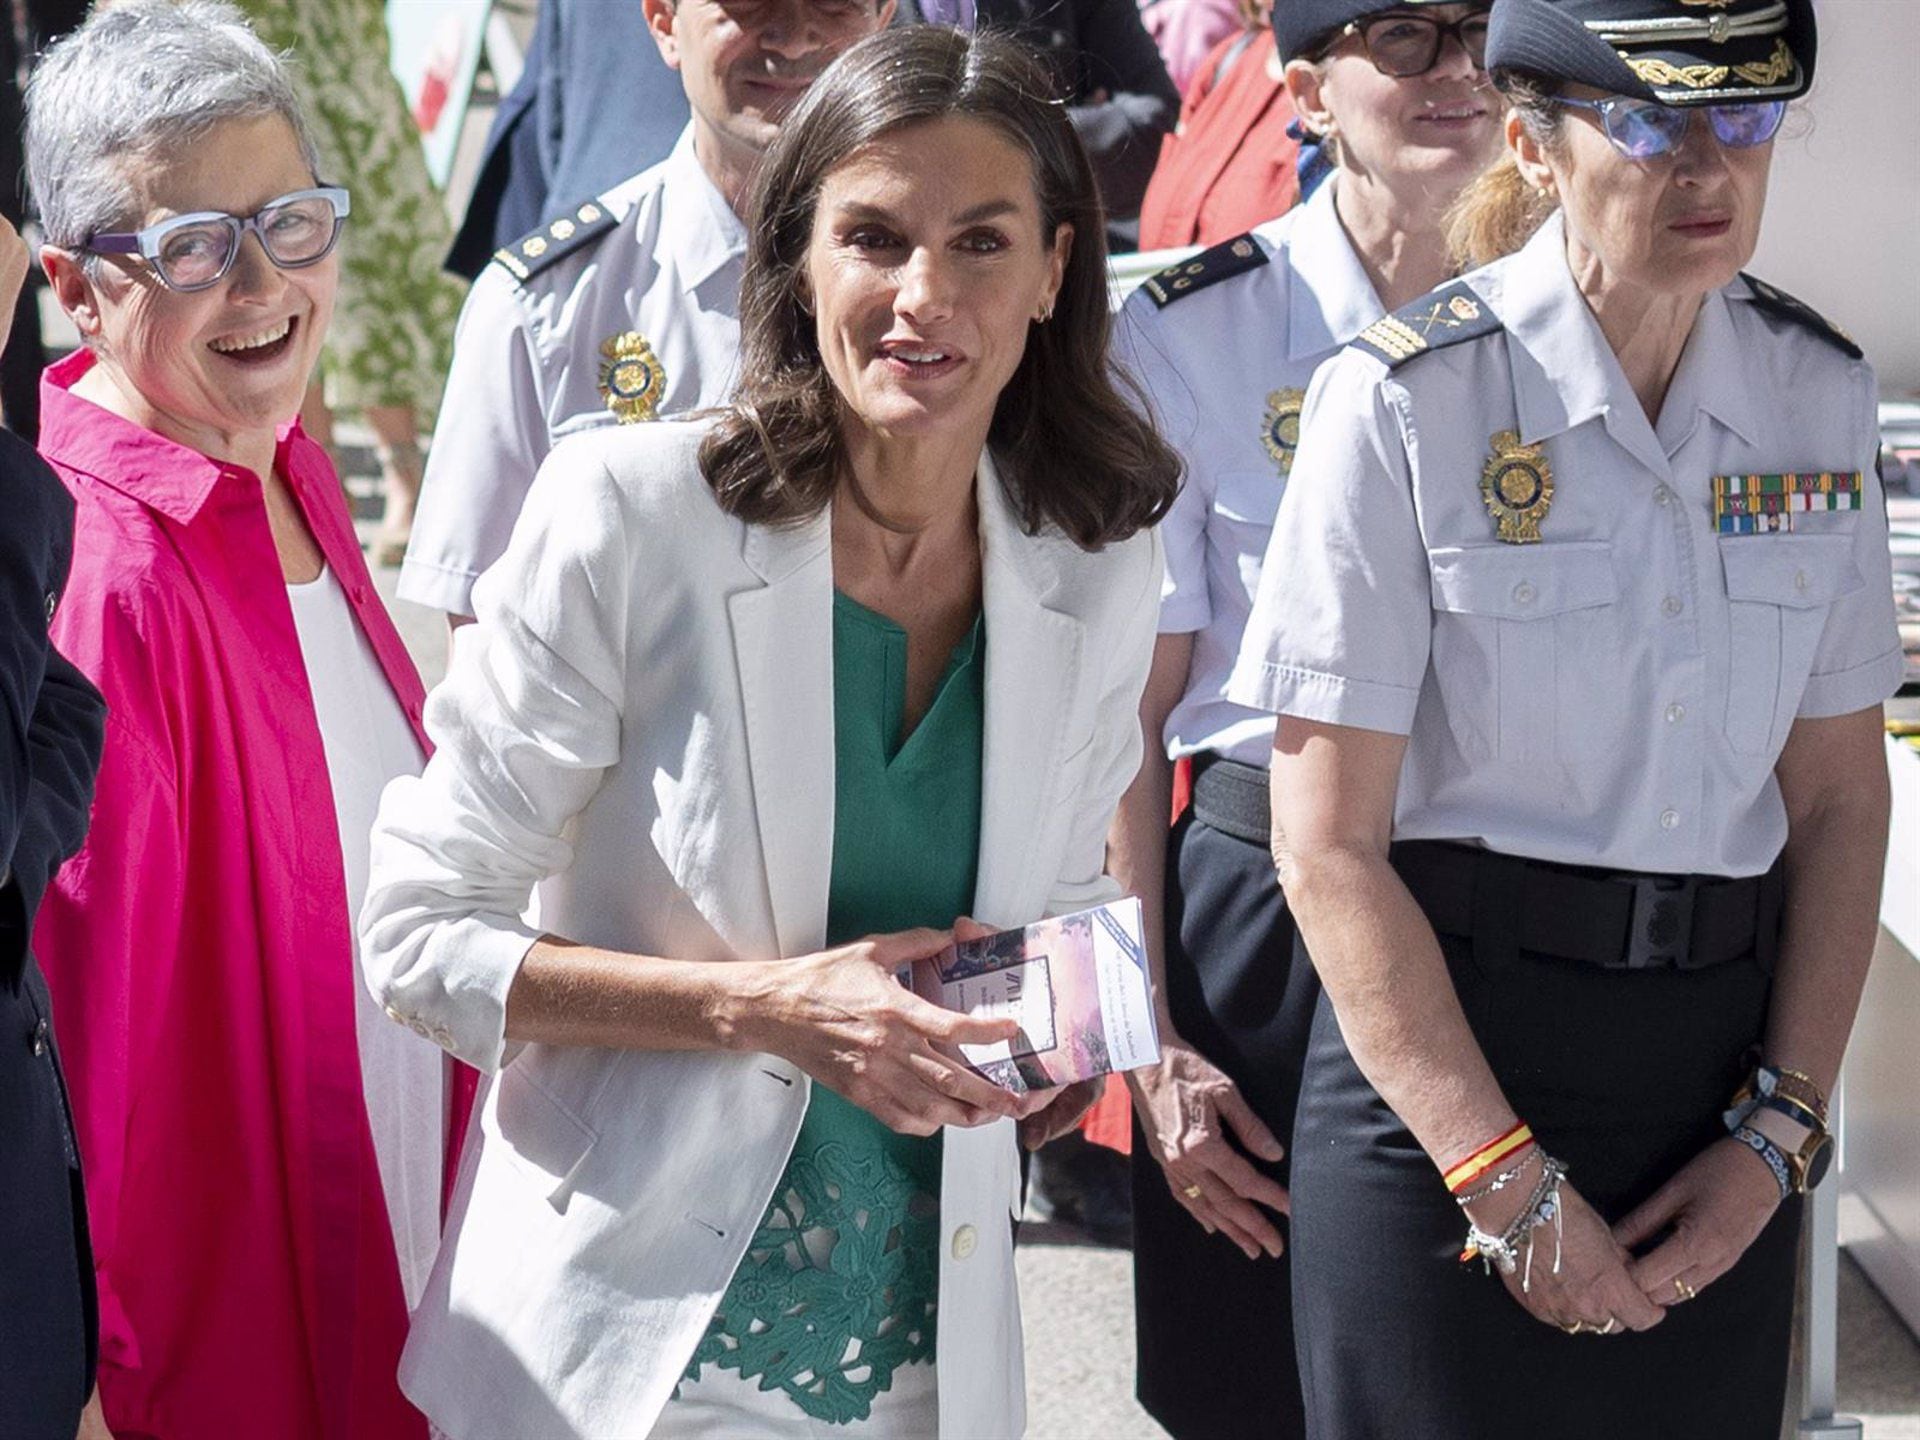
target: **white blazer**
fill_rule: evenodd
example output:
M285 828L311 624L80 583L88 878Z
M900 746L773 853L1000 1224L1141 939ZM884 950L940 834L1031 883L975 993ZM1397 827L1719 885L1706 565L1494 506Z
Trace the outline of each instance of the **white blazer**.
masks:
M404 1391L453 1440L637 1440L650 1431L722 1297L781 1175L809 1097L806 1074L772 1056L505 1045L504 1001L524 953L542 932L625 951L713 961L800 955L824 944L835 805L829 516L787 529L747 525L721 512L696 467L702 424L653 423L569 440L543 466L506 555L475 588L479 625L428 702L425 722L439 749L422 777L396 780L382 800L362 929L366 974L387 1011L496 1078L469 1135L446 1237L401 1365ZM983 809L974 916L1002 927L1100 902L1117 893L1103 873L1105 832L1141 755L1137 710L1156 629L1162 556L1151 531L1090 555L1056 534L1024 535L988 459L978 474L986 644ZM941 1434L994 1440L1024 1431L1024 1373L1010 1229L1019 1176L1012 1122L945 1131L937 1362ZM537 884L540 924L522 918Z

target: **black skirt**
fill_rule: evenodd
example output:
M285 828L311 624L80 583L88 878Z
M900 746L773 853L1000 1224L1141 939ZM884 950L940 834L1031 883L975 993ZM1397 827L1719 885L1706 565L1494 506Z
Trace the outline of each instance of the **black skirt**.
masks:
M1785 1398L1800 1205L1790 1198L1733 1270L1647 1333L1570 1336L1529 1316L1481 1266L1457 1262L1466 1225L1429 1158L1356 1068L1326 999L1314 1019L1294 1135L1292 1177L1296 1330L1310 1435L1316 1440L1618 1440L1779 1440ZM1521 953L1475 956L1471 942L1442 936L1442 948L1468 1021L1506 1095L1549 1153L1569 1164L1569 1181L1610 1223L1622 1217L1725 1131L1719 1113L1748 1068L1765 1023L1771 977L1752 959L1702 969L1613 970Z
M1288 1258L1248 1260L1224 1235L1209 1236L1172 1195L1136 1118L1133 1173L1138 1398L1176 1440L1294 1440L1306 1433L1292 1350L1293 1306ZM1189 810L1170 835L1166 876L1166 998L1181 1035L1237 1082L1247 1102L1284 1144L1291 1133L1302 1062L1318 989L1310 966L1295 950L1294 931L1267 849L1199 822ZM1289 1167L1253 1160L1254 1165L1285 1185Z

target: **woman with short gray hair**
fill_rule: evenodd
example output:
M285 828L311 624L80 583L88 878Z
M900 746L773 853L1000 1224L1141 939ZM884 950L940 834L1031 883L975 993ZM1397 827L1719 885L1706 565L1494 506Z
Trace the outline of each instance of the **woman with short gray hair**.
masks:
M51 626L55 642L107 695L111 713L90 841L43 903L35 943L59 1007L87 1182L100 1305L99 1421L119 1436L259 1435L288 1440L422 1440L426 1426L394 1381L407 1319L437 1248L447 1085L439 1052L383 1017L360 982L350 920L366 881L368 834L381 786L422 766L421 685L372 588L334 470L296 418L333 309L347 192L325 184L295 98L276 59L228 4L134 0L98 15L47 54L29 90L28 163L45 215L44 269L83 346L46 373L41 446L77 503L72 578Z

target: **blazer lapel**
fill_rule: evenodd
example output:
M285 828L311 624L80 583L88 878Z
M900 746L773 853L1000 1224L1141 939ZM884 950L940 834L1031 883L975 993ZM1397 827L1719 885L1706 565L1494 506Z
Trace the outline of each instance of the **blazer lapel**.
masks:
M747 527L743 556L766 584L732 595L729 603L745 718L749 767L772 918L780 955L791 957L818 949L824 940L831 868L835 789L832 659L832 574L827 511L795 528Z
M1040 816L1053 803L1066 732L1065 718L1077 712L1076 700L1084 680L1084 625L1077 619L1045 604L1058 579L1050 549L1066 542L1054 537L1037 538L1023 534L991 460L983 455L978 486L986 640L985 715L982 816L975 899L976 919L999 926L1023 924L1037 918L1055 877L1034 874L1029 859Z

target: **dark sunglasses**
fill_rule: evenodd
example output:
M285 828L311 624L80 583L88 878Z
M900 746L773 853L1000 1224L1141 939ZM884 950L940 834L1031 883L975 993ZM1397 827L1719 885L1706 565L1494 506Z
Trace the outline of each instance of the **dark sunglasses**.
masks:
M1728 148L1745 149L1767 144L1778 132L1788 105L1780 100L1695 107L1673 107L1629 97L1608 97L1597 101L1555 96L1553 104L1597 113L1604 133L1620 155L1639 162L1669 157L1684 140L1696 109L1703 110L1715 139Z
M1487 11L1476 11L1455 22L1444 22L1424 16L1399 12L1386 13L1349 23L1338 32L1333 44L1348 36L1358 36L1371 63L1381 73L1394 78L1411 78L1428 72L1437 64L1446 38L1452 38L1460 45L1475 68L1484 70L1489 18Z
M246 232L254 232L269 259L280 269L295 269L315 265L333 250L351 206L347 190L336 187L318 187L291 192L270 201L252 215L243 217L220 212L197 212L174 217L134 232L95 233L80 248L96 255L141 255L168 289L184 292L202 291L218 283L231 270Z

